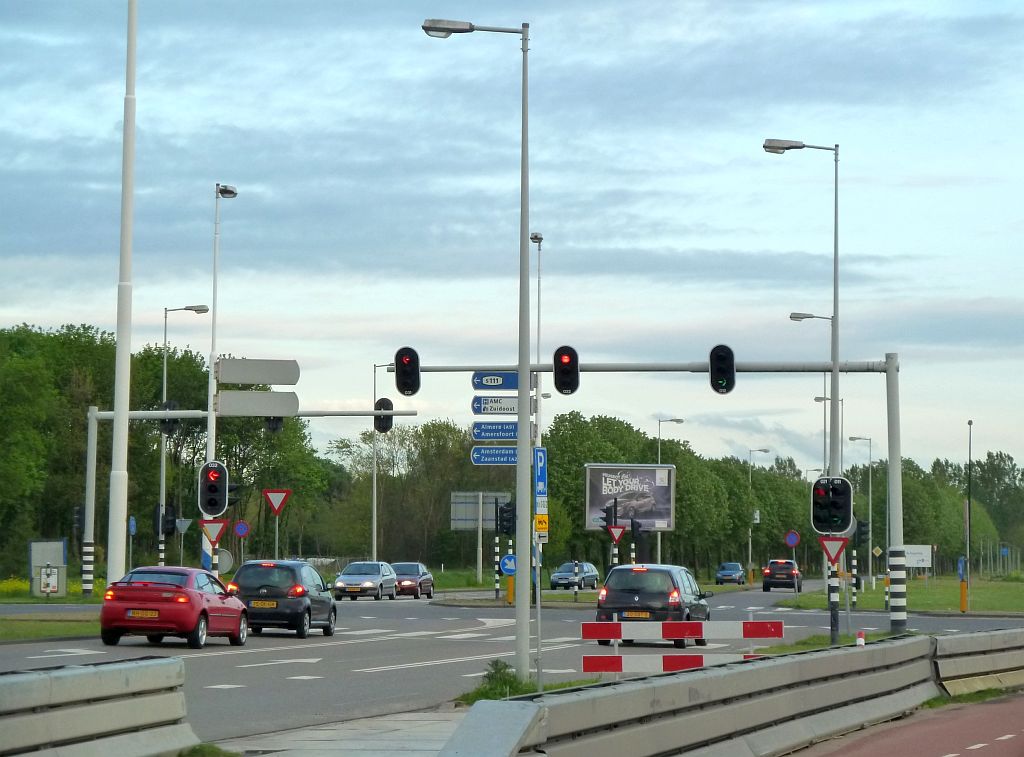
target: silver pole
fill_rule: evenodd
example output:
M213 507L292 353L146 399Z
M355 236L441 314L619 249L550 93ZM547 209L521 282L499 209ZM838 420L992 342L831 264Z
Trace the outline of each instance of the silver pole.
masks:
M165 563L165 539L163 527L166 503L166 456L167 438L161 426L160 441L160 473L158 531L158 565L162 567ZM162 386L162 407L166 409L167 397L167 387L168 341L167 334L168 314L169 310L165 306L164 313L163 353Z
M899 403L899 362L897 353L886 353L887 426L888 430L888 487L887 508L891 512L888 562L890 569L890 629L893 634L903 633L907 628L906 564L903 527L902 468Z
M126 80L124 103L120 242L115 361L114 412L108 519L107 583L113 583L125 574L125 548L128 501L128 417L130 398L132 307L132 253L136 99L135 94L137 19L137 0L128 0Z
M842 474L840 454L841 444L841 434L839 380L839 243L838 228L839 218L838 214L839 188L838 174L839 162L839 144L834 145L834 213L833 288L833 311L831 323L831 414L829 475L837 476Z

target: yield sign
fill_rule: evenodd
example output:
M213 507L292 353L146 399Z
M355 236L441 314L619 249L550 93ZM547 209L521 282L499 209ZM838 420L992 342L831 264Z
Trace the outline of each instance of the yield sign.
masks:
M278 517L291 492L289 489L265 489L261 492L267 501L274 515Z
M626 528L624 525L610 525L606 527L610 534L614 544L618 544Z
M838 561L839 557L847 545L849 538L843 537L819 536L819 541L825 554L829 563L835 565Z
M213 547L216 547L224 534L228 524L228 520L224 519L201 519L199 522L202 529L207 538Z

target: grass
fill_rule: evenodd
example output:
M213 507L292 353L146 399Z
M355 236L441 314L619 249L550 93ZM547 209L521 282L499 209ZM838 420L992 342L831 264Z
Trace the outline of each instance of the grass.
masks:
M480 686L456 698L456 701L469 705L481 700L498 700L520 695L537 693L536 683L532 681L524 681L518 678L513 668L504 661L495 659L491 661ZM568 682L545 684L544 691L548 691L587 685L600 682L599 678Z
M757 649L758 654L771 655L777 655L831 648L830 635L820 634L810 636L790 644L761 647ZM870 632L865 634L865 641L874 641L891 637L888 632ZM852 645L856 643L856 636L852 634L839 634L839 646Z
M916 578L909 581L907 588L907 607L910 612L960 612L960 583L955 577L931 577L927 581ZM1024 612L1024 593L1013 579L1005 580L973 579L970 589L970 604L972 613L987 612ZM811 593L805 592L798 596L778 602L781 606L803 609L827 609L827 600L824 590ZM857 609L884 610L884 585L880 580L872 592L868 583L858 592ZM840 607L845 607L845 593L841 586Z
M1007 689L986 689L981 691L971 692L954 696L941 696L925 701L922 706L931 709L937 708L952 704L965 704L978 703L1007 696L1008 694Z
M83 620L34 615L0 618L0 641L27 641L51 638L58 638L99 636L100 627L98 618L90 620Z

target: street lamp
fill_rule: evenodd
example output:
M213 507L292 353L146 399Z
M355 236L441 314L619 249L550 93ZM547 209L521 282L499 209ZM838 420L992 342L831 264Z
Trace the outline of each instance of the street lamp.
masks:
M834 155L834 201L833 234L833 306L831 320L831 397L840 398L839 385L839 341L838 337L839 319L839 256L838 233L838 179L839 145L831 147L806 144L800 141L773 139L766 139L763 144L763 149L767 152L779 155L790 150L809 149L831 151ZM840 426L839 419L839 408L833 403L831 410L831 419L832 427L830 456L828 469L833 476L837 470L841 473L840 449L840 438L837 432ZM805 316L809 314L792 314L797 315Z
M378 467L377 438L378 434L375 423L372 423L372 450L373 456L372 479L372 493L371 526L372 531L371 542L371 557L372 561L377 561L377 471ZM388 367L394 363L385 363L383 364L373 364L373 402L375 408L378 399L376 385L377 368Z
M752 542L752 528L753 514L748 521L748 565L749 581L753 583ZM752 456L755 452L768 454L771 450L767 448L748 449L748 488L752 495Z
M541 318L541 251L543 236L540 232L532 232L529 240L537 245L537 307L536 330L536 362L540 364ZM538 372L535 377L536 385L536 418L534 434L534 446L541 446L541 399L550 396L542 394L541 381L542 374Z
M972 486L972 466L973 468L972 452L973 420L969 418L968 423L969 439L968 450L967 485L966 533L965 545L966 557L965 573L966 579L966 608L969 613L970 609L971 564L970 562L971 528Z
M872 589L875 590L875 572L873 566L873 543L872 520L873 516L872 495L872 470L873 464L872 441L871 437L852 436L848 440L852 442L861 441L867 441L869 445L868 494L869 523L868 532L868 551L869 569L871 577ZM887 536L886 540L887 546L886 552L888 552L888 508L887 511L887 526L886 528Z
M231 199L237 197L237 191L235 187L229 185L217 183L215 187L215 208L213 254L212 289L211 333L211 349L208 367L209 371L207 419L207 439L206 462L214 461L216 455L215 451L216 431L216 416L214 410L214 400L217 390L215 367L216 357L216 338L218 293L219 237L219 202L220 198Z
M658 433L657 456L657 461L660 466L661 463L661 427L663 423L668 423L683 424L685 419L679 418L668 418L666 419L658 419ZM661 531L656 531L656 562L661 563Z
M160 443L160 476L159 499L158 540L158 565L163 566L165 562L165 538L163 528L166 500L166 442L167 436L161 426ZM168 341L168 333L167 329L169 312L190 311L198 315L207 313L211 309L206 305L189 305L178 308L164 308L163 359L162 382L162 409L167 409Z
M529 357L529 188L528 153L528 56L529 24L524 23L518 28L479 26L468 22L437 19L426 19L421 27L428 36L440 38L477 31L516 34L521 36L522 64L521 97L521 148L519 260L518 355L518 419L516 478L516 562L526 570L531 561L530 472L531 463L529 426L530 420L529 393L530 366ZM515 666L518 677L523 681L529 679L530 603L530 581L517 581L515 588ZM538 680L541 668L538 664Z

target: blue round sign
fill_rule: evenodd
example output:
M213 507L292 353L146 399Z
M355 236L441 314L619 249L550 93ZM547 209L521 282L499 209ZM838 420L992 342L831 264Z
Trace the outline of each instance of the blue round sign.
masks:
M238 520L234 525L233 529L236 536L240 538L245 538L249 534L250 528L249 524L243 520Z
M799 533L794 530L789 530L785 536L785 542L788 547L794 548L798 545L800 541L800 537Z
M512 553L501 558L500 563L500 568L503 574L510 576L514 576L516 574L517 566L516 556Z

